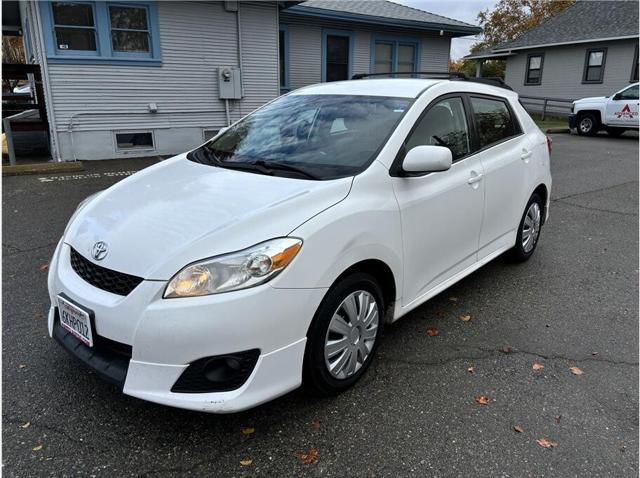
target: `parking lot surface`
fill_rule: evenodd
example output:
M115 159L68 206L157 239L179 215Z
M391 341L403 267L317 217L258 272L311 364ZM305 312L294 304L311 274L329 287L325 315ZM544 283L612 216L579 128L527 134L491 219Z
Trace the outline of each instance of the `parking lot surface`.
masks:
M538 250L529 262L514 266L499 258L387 328L375 362L361 382L347 393L333 398L314 398L299 390L250 411L232 415L210 415L167 408L124 396L77 364L47 334L46 266L72 212L82 198L151 163L143 160L86 163L86 172L78 175L27 176L3 178L3 472L8 476L337 476L341 477L388 476L633 477L638 473L638 137L598 138L555 135L552 157L553 187L550 219L543 228ZM481 405L475 397L488 396L488 404ZM426 329L437 328L438 335L429 336Z

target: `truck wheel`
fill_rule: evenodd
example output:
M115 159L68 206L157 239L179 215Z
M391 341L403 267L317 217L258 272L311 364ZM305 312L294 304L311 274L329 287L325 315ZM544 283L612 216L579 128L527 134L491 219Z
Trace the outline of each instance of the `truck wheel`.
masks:
M591 113L584 113L579 116L578 120L577 131L579 135L590 136L596 135L599 129L599 122L595 115Z
M619 137L624 131L624 129L618 128L607 128L606 130L608 134L609 135L613 137Z

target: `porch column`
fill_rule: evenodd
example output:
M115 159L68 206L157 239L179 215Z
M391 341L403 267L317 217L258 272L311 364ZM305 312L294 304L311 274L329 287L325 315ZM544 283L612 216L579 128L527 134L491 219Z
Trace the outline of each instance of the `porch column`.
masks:
M482 75L482 66L484 62L483 58L478 60L476 60L476 72L475 76L477 77L481 77Z

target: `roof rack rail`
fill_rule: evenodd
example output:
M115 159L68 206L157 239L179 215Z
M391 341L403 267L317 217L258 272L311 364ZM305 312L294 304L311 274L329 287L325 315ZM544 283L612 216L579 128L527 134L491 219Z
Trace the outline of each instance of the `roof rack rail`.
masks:
M470 77L462 72L438 71L413 71L411 72L399 72L377 73L366 73L356 74L352 76L352 80L356 80L373 77L389 77L396 78L400 75L423 76L434 79L447 79L461 81L467 81L485 84L502 88L512 90L510 86L506 84L502 78L498 77Z

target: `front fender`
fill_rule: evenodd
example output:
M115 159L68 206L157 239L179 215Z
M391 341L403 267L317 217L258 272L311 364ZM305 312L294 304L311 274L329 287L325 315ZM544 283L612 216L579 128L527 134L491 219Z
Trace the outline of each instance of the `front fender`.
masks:
M365 260L376 259L385 263L393 273L398 297L402 290L402 243L400 218L398 206L386 168L377 161L370 168L355 178L351 191L346 199L319 214L292 231L290 235L302 238L304 242L301 252L287 269L272 282L273 286L280 288L317 288L330 287L343 272L354 264Z

